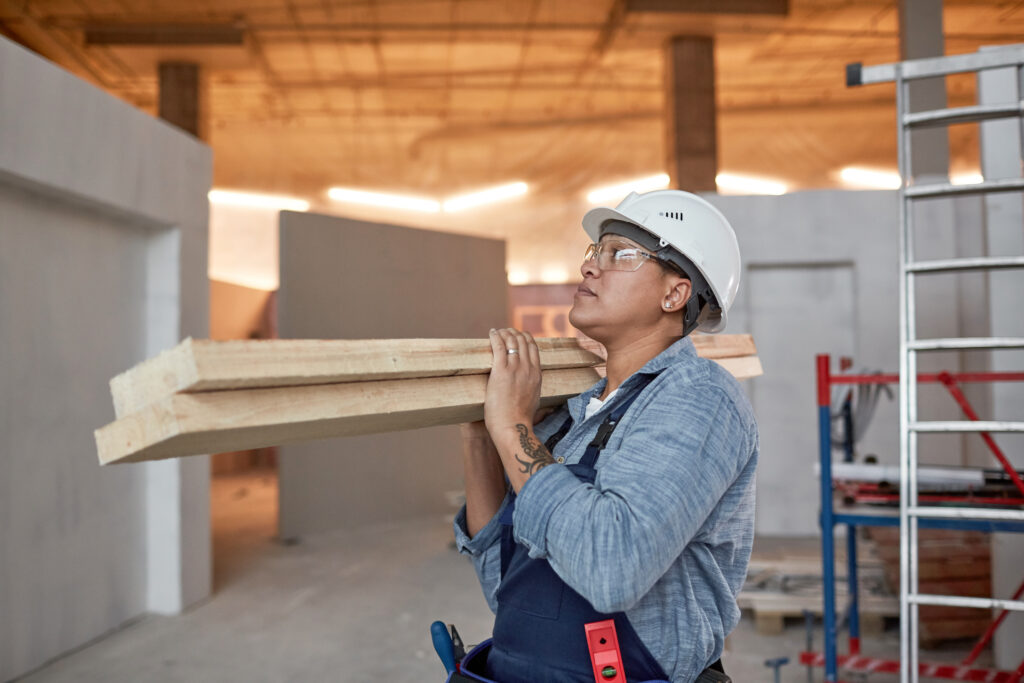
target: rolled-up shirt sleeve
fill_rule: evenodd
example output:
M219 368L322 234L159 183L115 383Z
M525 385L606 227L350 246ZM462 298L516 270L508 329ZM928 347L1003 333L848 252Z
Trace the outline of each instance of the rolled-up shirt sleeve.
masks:
M704 384L685 391L654 392L649 401L635 403L601 455L595 484L581 483L565 466L551 465L532 475L520 491L514 515L514 536L535 557L546 557L557 574L601 612L624 611L634 606L665 572L714 515L729 513L716 508L750 458L749 428L726 392L713 384Z
M496 594L500 578L501 517L511 499L506 495L497 512L477 534L471 537L468 533L465 504L456 515L453 524L456 547L459 552L470 557L479 580L485 598L492 611L496 611L497 607Z

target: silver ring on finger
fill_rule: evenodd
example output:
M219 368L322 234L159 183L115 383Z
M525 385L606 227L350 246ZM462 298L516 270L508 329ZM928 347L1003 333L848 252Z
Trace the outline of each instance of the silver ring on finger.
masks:
M507 352L508 355L514 355L519 353L519 349L508 349Z

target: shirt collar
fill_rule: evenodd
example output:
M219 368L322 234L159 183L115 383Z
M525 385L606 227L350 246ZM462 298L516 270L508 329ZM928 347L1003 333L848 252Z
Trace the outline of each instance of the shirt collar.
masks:
M628 389L636 380L636 376L642 374L658 374L674 363L696 356L696 349L689 336L680 339L649 361L638 371L624 382L622 386ZM576 423L582 422L585 414L585 410L591 398L599 396L603 392L607 382L607 378L602 378L593 386L579 395L570 399L567 403L568 410ZM624 392L620 391L616 396L621 396Z

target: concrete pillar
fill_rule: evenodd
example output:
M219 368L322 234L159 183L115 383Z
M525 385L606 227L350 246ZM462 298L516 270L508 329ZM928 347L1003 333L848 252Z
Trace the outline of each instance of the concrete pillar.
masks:
M203 139L201 83L199 65L195 63L177 62L161 62L158 67L159 81L158 113L159 117L198 138Z
M666 165L673 187L689 191L716 191L715 178L718 170L714 56L714 38L699 36L680 36L671 38L666 46L665 65L666 118Z
M944 52L943 17L943 0L899 0L900 59L904 60L942 56ZM949 176L949 149L947 129L943 127L916 131L912 133L911 173L918 180L930 176L934 182ZM945 81L941 78L912 81L909 90L909 108L911 112L945 108L947 104Z

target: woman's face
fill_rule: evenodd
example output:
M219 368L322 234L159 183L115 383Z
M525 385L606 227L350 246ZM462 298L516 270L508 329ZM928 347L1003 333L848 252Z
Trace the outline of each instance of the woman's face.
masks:
M673 311L679 311L686 299L676 300L689 295L689 281L661 266L658 262L646 258L636 271L601 269L596 257L582 263L581 270L584 280L577 290L569 317L572 324L589 336L599 341L619 339L626 335L643 334L645 330L653 330L665 320L665 302L671 302ZM618 247L646 251L642 246L626 238L612 234L602 236L601 243L606 250ZM680 293L680 282L685 291Z

